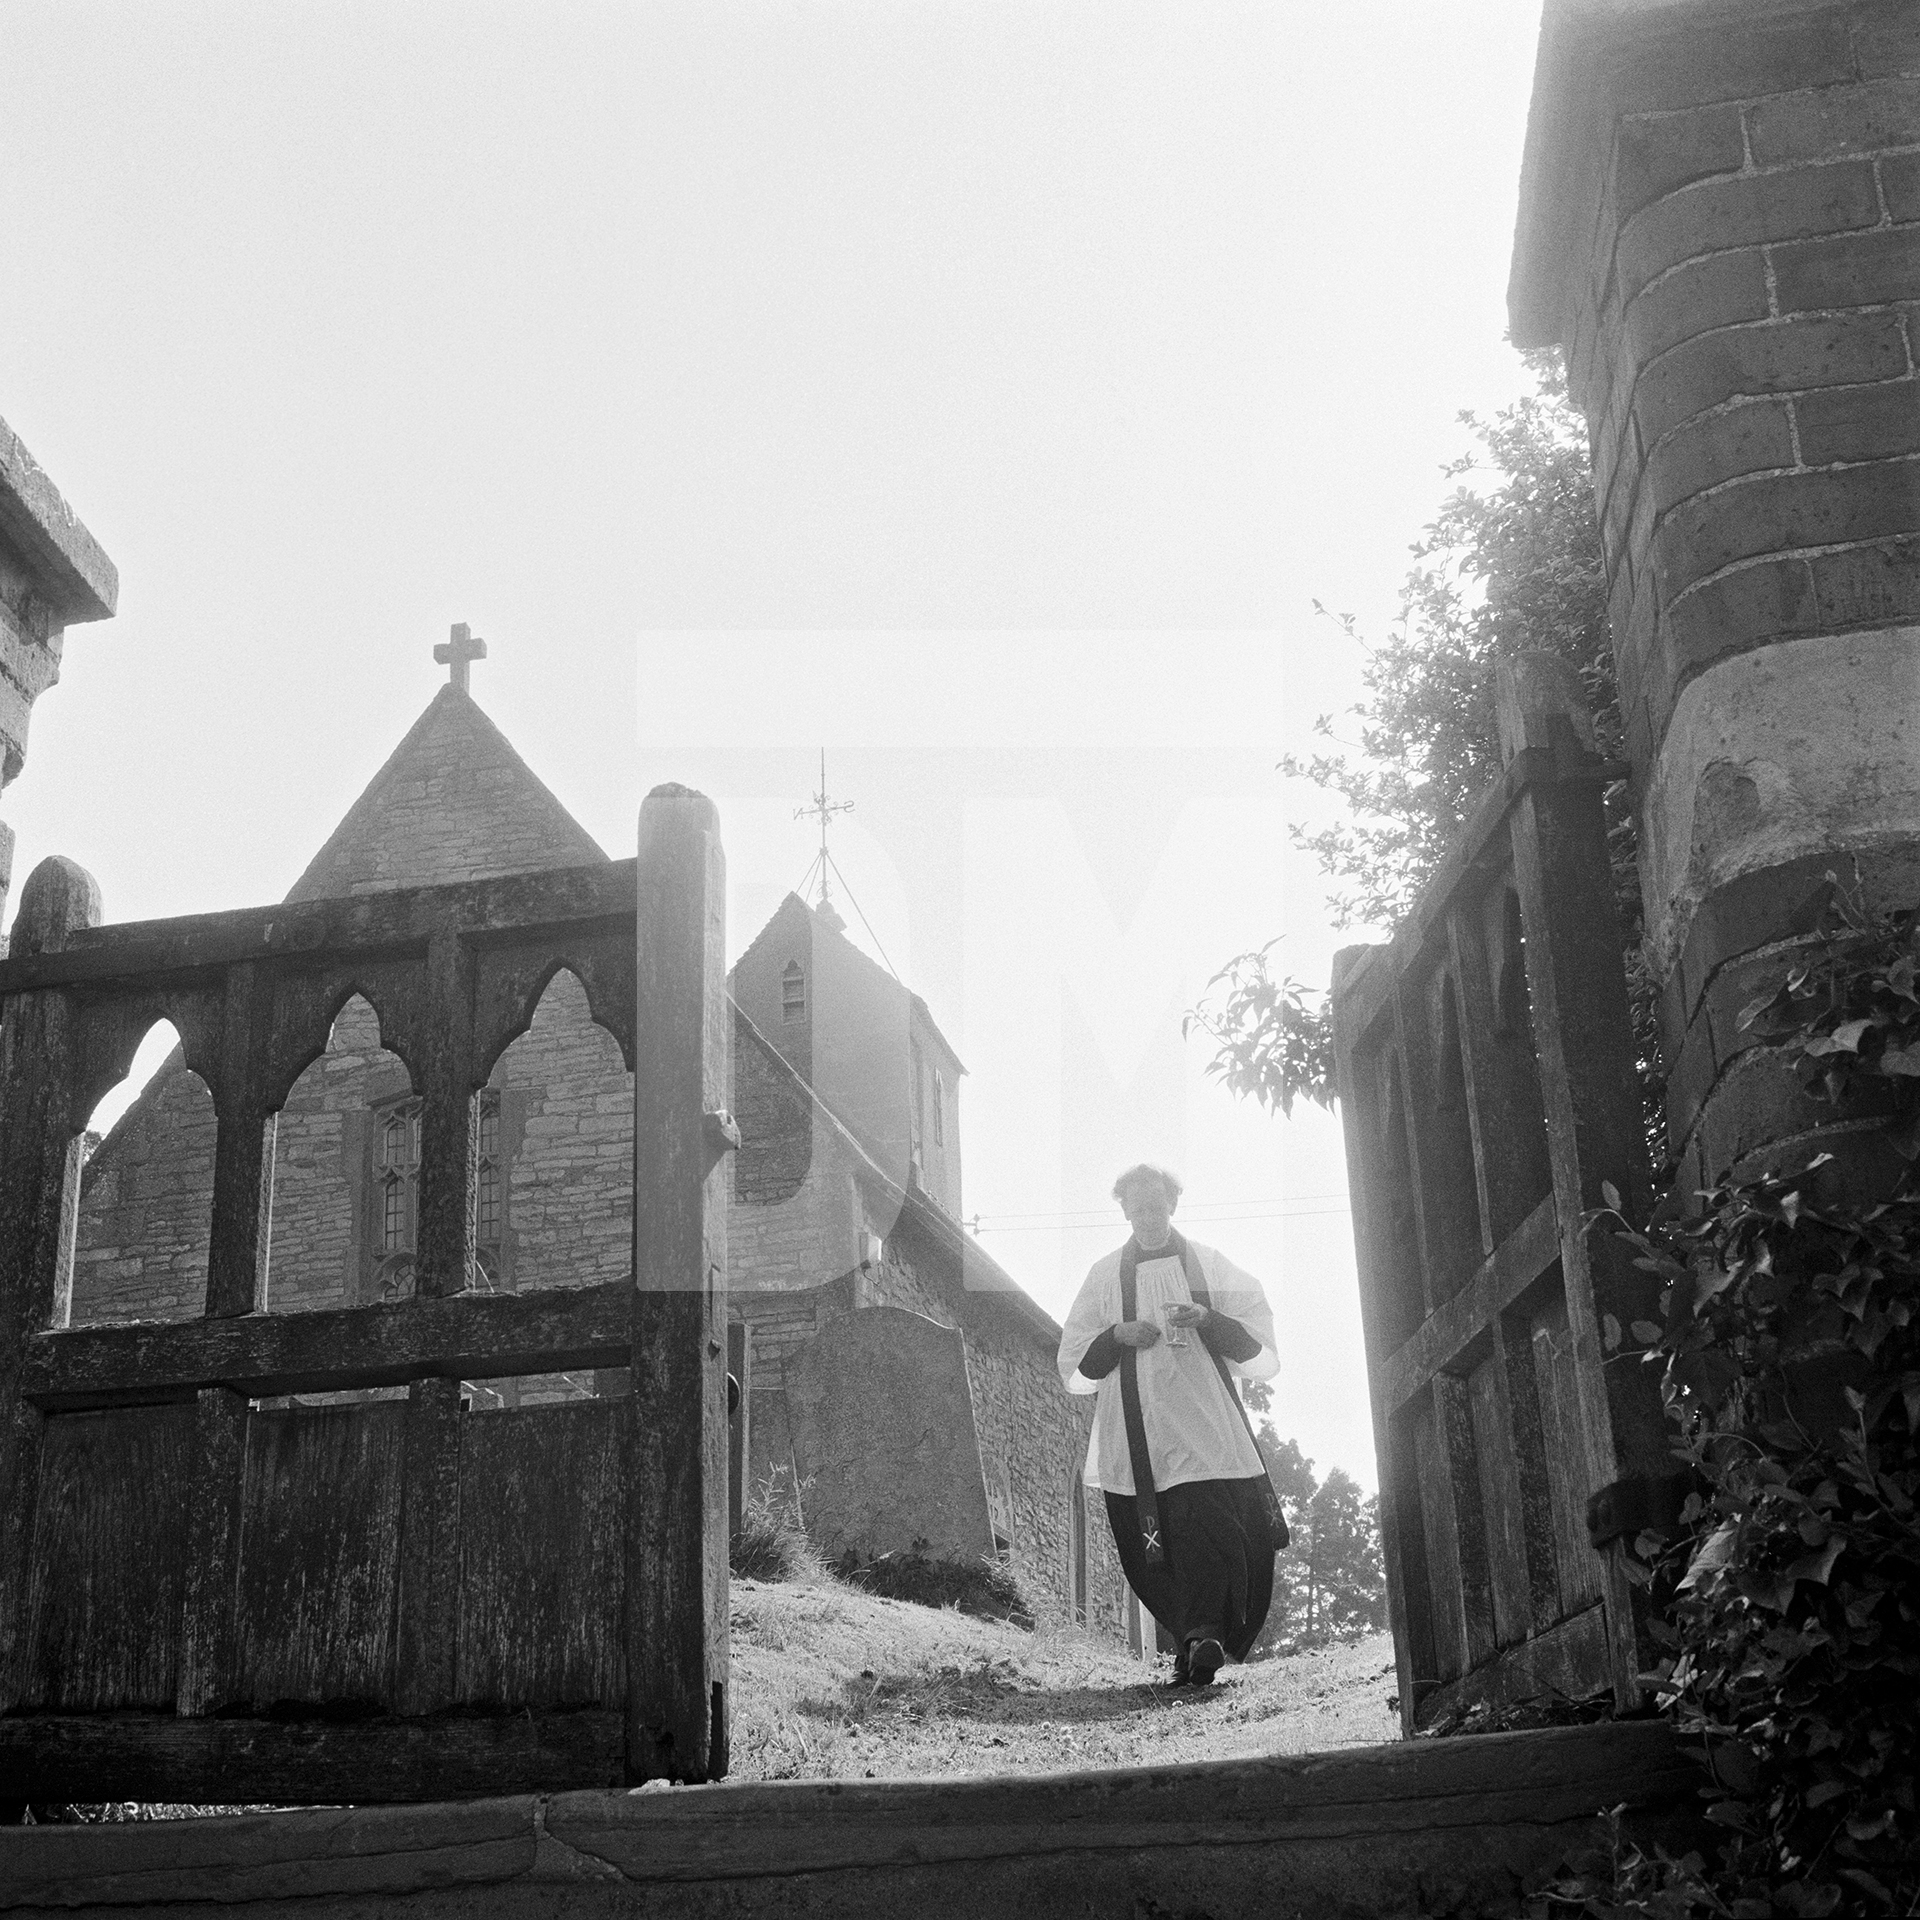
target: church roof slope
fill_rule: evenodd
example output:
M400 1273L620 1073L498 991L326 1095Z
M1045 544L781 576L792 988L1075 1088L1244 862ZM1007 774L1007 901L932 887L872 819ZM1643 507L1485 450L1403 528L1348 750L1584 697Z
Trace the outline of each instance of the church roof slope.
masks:
M838 916L824 917L818 909L790 891L735 962L729 977L737 977L752 966L763 946L773 940L795 915L810 923L818 934L833 937L846 951L855 966L869 978L898 990L908 1001L960 1074L968 1072L951 1043L939 1027L923 997L910 989L847 938L837 923Z
M435 885L605 862L608 857L525 762L468 693L450 682L441 689L351 808L287 896L289 901L344 897L405 887Z

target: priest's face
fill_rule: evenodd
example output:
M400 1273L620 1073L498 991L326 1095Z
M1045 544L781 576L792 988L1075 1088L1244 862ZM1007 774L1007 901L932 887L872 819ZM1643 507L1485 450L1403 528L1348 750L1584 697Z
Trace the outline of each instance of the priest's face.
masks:
M1153 1251L1165 1245L1171 1236L1172 1201L1163 1182L1157 1179L1139 1178L1126 1188L1122 1204L1124 1213L1142 1250Z

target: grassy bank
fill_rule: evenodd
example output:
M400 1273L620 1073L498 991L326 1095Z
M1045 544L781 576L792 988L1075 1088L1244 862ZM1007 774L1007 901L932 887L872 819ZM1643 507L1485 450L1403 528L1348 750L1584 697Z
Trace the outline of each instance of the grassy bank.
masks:
M1115 1643L1077 1631L1039 1633L863 1594L839 1583L768 1584L736 1578L732 1588L733 1737L731 1774L736 1779L903 1777L1126 1766L1326 1749L1394 1740L1399 1724L1385 1702L1394 1689L1391 1642L1386 1635L1226 1672L1212 1688L1169 1690Z

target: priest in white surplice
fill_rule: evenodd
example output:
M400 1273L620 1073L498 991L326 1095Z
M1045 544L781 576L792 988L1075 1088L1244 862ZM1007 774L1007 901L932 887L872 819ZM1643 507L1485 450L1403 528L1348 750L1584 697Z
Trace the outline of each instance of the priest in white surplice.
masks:
M1274 1551L1284 1543L1284 1526L1231 1376L1268 1378L1279 1370L1272 1314L1259 1283L1216 1251L1185 1240L1171 1226L1182 1185L1164 1169L1141 1164L1120 1175L1113 1191L1133 1231L1128 1244L1095 1264L1067 1316L1058 1362L1069 1392L1098 1395L1084 1479L1103 1493L1119 1556L1130 1585L1176 1642L1175 1683L1208 1684L1227 1658L1242 1659L1261 1630L1271 1598Z

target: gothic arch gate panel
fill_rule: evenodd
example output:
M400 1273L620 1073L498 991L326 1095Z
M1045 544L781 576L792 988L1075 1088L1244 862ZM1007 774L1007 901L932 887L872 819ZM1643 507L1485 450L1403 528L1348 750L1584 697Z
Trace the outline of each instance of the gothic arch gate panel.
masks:
M738 1139L724 1111L730 1024L724 990L724 871L714 808L701 795L666 787L643 806L638 860L154 923L98 926L98 893L71 863L50 860L29 880L0 983L0 1800L368 1802L717 1777L727 1769L727 1455L724 1155ZM474 1096L558 964L573 968L635 1068L634 1263L628 1279L514 1295L487 1291L476 1264ZM264 1312L263 1124L324 1036L348 987L378 979L380 1007L419 1091L415 1286L404 1299L285 1315ZM115 1035L154 1004L204 1010L194 1032L217 1115L206 1310L191 1321L68 1326L67 1287L82 1127ZM623 1396L481 1414L462 1404L463 1379L615 1368L632 1382ZM312 1393L325 1405L263 1405Z
M1609 872L1600 790L1623 771L1596 756L1576 683L1551 656L1527 655L1502 667L1498 699L1505 767L1390 945L1344 949L1335 962L1332 1004L1402 1715L1408 1733L1468 1706L1608 1689L1628 1707L1649 1656L1624 1553L1642 1493L1672 1468L1650 1370L1610 1358L1605 1328L1649 1316L1651 1284L1592 1215L1609 1183L1636 1204L1647 1188L1624 974Z

